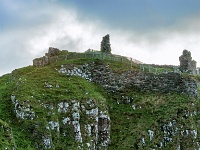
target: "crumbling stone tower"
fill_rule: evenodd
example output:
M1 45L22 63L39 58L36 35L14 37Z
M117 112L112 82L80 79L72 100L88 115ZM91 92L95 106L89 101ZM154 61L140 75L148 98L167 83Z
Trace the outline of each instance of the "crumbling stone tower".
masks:
M42 66L46 66L44 65L50 64L50 59L49 61L50 58L58 55L61 51L59 49L51 47L49 47L48 53L45 53L45 56L41 57L42 58L37 58L33 60L33 66L38 66L36 67Z
M101 47L101 52L110 53L111 53L111 49L110 38L109 34L108 34L102 38Z
M181 56L179 57L180 65L180 70L183 72L189 72L195 74L196 72L196 62L197 61L193 60L192 61L191 52L187 50L183 50L183 52Z

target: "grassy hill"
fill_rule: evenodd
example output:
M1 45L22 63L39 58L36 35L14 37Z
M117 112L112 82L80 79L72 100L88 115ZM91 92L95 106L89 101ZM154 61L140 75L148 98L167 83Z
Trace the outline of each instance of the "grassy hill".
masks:
M126 64L106 60L102 61L98 59L70 59L72 60L61 61L42 67L36 67L30 66L14 70L11 74L6 74L0 78L0 122L1 126L0 135L0 149L12 149L14 146L17 150L50 149L60 150L71 149L111 149L115 150L144 149L195 149L200 148L200 112L200 102L199 98L189 97L183 94L172 93L162 94L154 92L142 92L137 89L129 87L122 91L113 93L109 92L99 84L90 81L80 76L74 75L67 75L58 71L64 66L74 68L79 68L87 64L102 64L109 65L109 69L116 74L120 75L129 70L139 71L139 66L133 63L132 68Z

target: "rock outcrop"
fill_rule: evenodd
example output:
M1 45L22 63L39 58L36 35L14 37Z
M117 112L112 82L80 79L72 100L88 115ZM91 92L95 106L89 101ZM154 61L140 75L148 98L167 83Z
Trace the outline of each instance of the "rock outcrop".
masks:
M16 115L17 118L25 120L33 120L35 117L35 113L32 108L30 102L31 101L23 101L22 105L19 100L15 99L15 95L12 95L11 98L12 102L14 106L14 111Z
M56 136L62 137L67 140L69 132L73 129L73 133L74 143L77 143L77 148L92 149L106 148L110 142L110 118L108 112L97 107L94 99L87 99L86 104L80 100L62 101L58 102L56 105L51 103L43 103L38 100L38 102L41 108L40 109L44 111L42 117L41 114L36 112L36 110L32 109L30 105L25 102L20 104L19 100L16 99L12 94L11 99L15 107L14 110L17 118L24 121L25 120L29 121L30 124L27 125L29 129L28 129L37 149L55 149L56 142L59 142L54 140ZM46 117L50 119L43 119L45 112L47 116L51 115L51 117ZM84 117L84 124L79 120ZM65 145L64 148L68 148Z

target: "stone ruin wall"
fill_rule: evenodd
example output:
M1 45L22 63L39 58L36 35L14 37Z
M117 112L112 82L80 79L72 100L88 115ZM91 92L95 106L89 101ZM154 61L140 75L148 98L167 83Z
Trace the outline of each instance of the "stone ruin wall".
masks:
M62 67L59 72L68 75L75 75L80 76L88 80L96 83L100 85L106 90L110 93L120 92L123 96L123 91L125 90L134 88L139 90L140 91L148 92L165 93L176 93L185 94L189 96L196 97L198 96L198 87L197 82L192 79L188 77L183 77L181 74L172 72L160 74L157 75L152 73L144 73L136 70L128 71L125 72L121 74L114 73L107 65L102 63L103 64L90 64L79 66L80 67L64 66Z
M34 59L33 62L33 66L35 66L39 67L44 66L50 64L51 60L51 58L52 58L59 55L60 52L67 52L67 50L62 50L62 51L56 48L50 47L49 48L48 53L45 53L45 56L38 58Z
M75 52L67 54L62 54L62 52L69 52L66 50L60 50L56 48L50 47L49 48L48 53L45 53L45 56L38 58L37 58L33 60L33 66L40 67L50 64L55 63L53 62L61 61L69 59L80 58L93 58L103 60L105 59L130 64L131 67L132 65L132 63L140 64L144 64L142 62L132 58L123 56L106 53L103 53L99 51L94 51L90 49L86 51L84 52L86 53L77 53Z
M45 66L45 65L49 64L49 58L46 56L42 56L44 57L37 58L33 60L33 66L37 66L37 67L41 66Z
M168 93L172 92L179 93L185 93L185 94L190 96L197 97L198 95L198 87L197 82L192 79L188 77L183 77L181 74L173 72L158 74L158 75L151 73L145 73L138 71L128 71L120 75L112 72L109 68L109 67L102 63L101 65L88 65L86 71L82 70L82 73L87 74L87 72L93 73L92 74L91 80L101 85L107 90L110 92L123 91L123 89L134 87L140 90L140 91L151 92ZM48 53L46 53L44 57L34 59L33 62L33 66L44 66L50 63L51 62L51 58L58 55L60 51L59 49L50 47Z
M196 61L192 59L191 54L191 52L187 50L183 50L182 54L179 58L180 64L180 69L182 72L186 72L194 74L195 74L199 73L197 72L196 63L197 63Z
M151 73L147 74L146 73L143 77L139 77L139 80L133 80L132 85L136 87L142 91L149 92L169 93L176 93L185 94L189 96L196 97L198 96L198 85L196 81L188 77L183 77L181 74L173 72L168 72L170 73L164 73L157 75Z

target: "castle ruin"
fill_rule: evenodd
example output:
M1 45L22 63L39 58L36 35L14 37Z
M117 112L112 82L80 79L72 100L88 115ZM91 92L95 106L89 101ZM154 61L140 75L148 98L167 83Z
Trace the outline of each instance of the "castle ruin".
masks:
M182 72L186 72L196 74L196 62L197 61L193 60L192 61L191 52L187 50L183 50L182 54L179 58L180 64L180 71Z
M50 58L53 57L60 55L58 54L62 52L68 52L66 50L62 50L62 51L56 48L50 47L49 48L48 53L45 53L45 56L38 58L34 59L33 62L33 66L38 66L36 67L43 66L50 64Z

